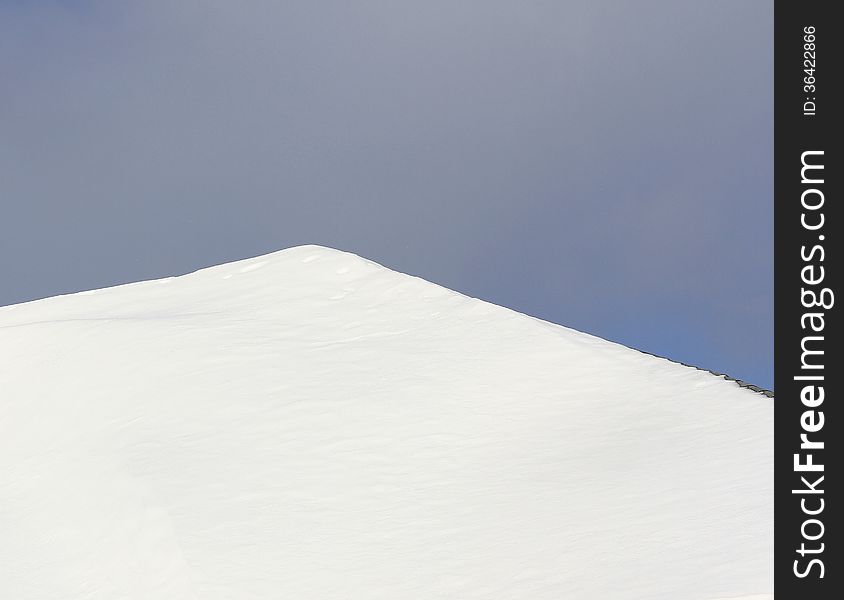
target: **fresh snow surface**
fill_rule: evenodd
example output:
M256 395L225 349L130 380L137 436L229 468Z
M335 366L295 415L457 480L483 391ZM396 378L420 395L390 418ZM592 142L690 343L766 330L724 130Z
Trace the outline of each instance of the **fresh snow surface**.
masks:
M721 378L508 310L381 267L351 254L316 246L303 246L178 277L86 292L0 308L0 598L13 600L226 599L402 600L421 599L770 599L772 592L772 482L773 401Z

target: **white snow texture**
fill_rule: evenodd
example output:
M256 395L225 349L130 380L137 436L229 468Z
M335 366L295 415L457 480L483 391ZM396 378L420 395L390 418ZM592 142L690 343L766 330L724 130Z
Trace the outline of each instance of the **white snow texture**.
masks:
M317 246L302 246L177 277L70 295L0 308L0 598L12 600L196 599L201 600L656 599L771 598L773 583L773 401L721 378L471 298L346 253Z

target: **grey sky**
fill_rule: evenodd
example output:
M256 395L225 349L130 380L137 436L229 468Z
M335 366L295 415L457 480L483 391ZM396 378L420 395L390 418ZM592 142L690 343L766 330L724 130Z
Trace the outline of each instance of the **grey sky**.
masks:
M281 1L0 2L0 203L0 304L174 274L308 242L338 247L481 298L668 357L725 372L768 388L772 384L772 3L765 1L425 0Z

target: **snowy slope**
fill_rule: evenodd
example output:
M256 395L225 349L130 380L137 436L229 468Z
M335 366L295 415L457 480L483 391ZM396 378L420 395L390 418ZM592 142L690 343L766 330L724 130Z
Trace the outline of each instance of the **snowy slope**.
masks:
M722 379L446 290L346 253L316 246L305 246L185 275L0 308L0 599L387 599L670 599L769 598L772 591L772 478L773 400Z

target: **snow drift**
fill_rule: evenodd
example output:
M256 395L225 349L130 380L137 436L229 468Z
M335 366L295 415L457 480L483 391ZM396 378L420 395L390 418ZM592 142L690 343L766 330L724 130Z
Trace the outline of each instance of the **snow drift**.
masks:
M0 308L0 597L14 599L461 599L708 599L769 595L773 585L773 401L723 379L471 298L343 252L309 245L174 277Z

